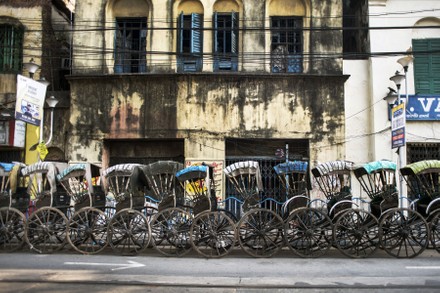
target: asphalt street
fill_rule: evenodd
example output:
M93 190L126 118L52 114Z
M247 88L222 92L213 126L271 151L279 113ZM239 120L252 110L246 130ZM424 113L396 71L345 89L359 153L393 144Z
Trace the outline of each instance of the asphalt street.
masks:
M286 249L272 258L251 258L238 249L227 256L219 259L205 259L193 253L180 258L173 258L161 256L153 250L148 250L138 256L117 256L106 250L102 254L90 256L81 255L68 250L54 254L42 255L27 251L0 255L0 292L142 292L235 292L413 292L440 292L440 255L434 250L428 249L421 255L412 259L398 259L388 256L384 251L377 251L372 257L364 259L351 259L341 255L338 251L332 249L325 257L310 259L299 258Z

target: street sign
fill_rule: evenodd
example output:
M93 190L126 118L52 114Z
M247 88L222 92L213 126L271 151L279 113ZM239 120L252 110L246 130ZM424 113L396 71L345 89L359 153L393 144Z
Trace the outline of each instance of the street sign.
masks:
M393 107L392 110L392 121L391 119L392 124L391 128L392 138L392 148L396 148L401 147L405 145L405 127L406 121L405 116L405 103L400 103L400 104Z

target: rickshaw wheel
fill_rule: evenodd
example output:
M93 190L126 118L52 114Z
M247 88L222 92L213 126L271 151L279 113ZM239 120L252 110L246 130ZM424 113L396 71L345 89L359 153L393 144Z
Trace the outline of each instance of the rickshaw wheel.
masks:
M197 215L193 221L190 229L191 243L195 251L202 256L210 258L217 258L222 257L230 253L234 247L236 242L234 221L225 213L221 211L206 211Z
M180 208L168 208L154 215L153 219L151 223L152 239L155 249L160 253L166 256L182 256L188 253L191 249L190 229L192 221L192 217L190 213Z
M402 208L395 208L389 210L382 215L379 226L379 235L381 247L390 255L399 258L411 258L417 256L425 250L429 242L429 228L428 224L421 214L410 209Z
M14 208L4 207L0 209L0 252L12 252L17 250L21 248L25 242L26 226L26 219L23 213Z
M379 243L379 224L377 218L370 212L358 209L350 209L346 211L342 211L340 215L336 216L337 220L334 225L333 230L334 244L340 252L349 257L356 258L362 258L367 257L374 253L378 247Z
M68 221L65 215L58 209L50 207L43 207L31 214L27 221L26 234L26 239L31 249L36 251L39 253L52 253L63 248L66 243L67 233L67 223Z
M330 248L332 244L332 223L328 215L318 209L305 207L301 207L292 211L286 221L284 227L284 237L287 245L296 255L303 257L318 257L324 255Z
M98 209L91 207L85 207L75 212L69 221L68 228L67 239L71 246L78 252L84 254L96 254L102 251L107 245L107 235L108 219L104 212Z
M440 210L436 211L435 211L431 218L430 225L431 238L431 242L434 248L439 254L440 252Z
M121 255L135 255L146 249L151 237L151 231L149 223L145 215L138 211L128 208L121 210L115 214L108 224L107 235L107 240L113 251L117 252Z
M270 210L262 208L252 209L243 215L237 225L237 229L238 241L242 249L248 254L254 257L270 257L276 254L281 249L284 244L283 231L283 221L281 217L274 212Z

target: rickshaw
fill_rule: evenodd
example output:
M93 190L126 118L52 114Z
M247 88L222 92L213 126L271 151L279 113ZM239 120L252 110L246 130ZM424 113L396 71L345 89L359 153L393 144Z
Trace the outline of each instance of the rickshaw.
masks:
M300 161L290 161L273 167L286 191L286 200L284 206L284 237L286 245L297 255L303 257L317 257L322 255L330 248L328 235L331 228L331 222L326 213L310 207L311 200L308 194L307 185L308 162Z
M411 235L411 242L420 245L416 251L418 256L427 245L426 240L429 237L434 248L440 253L440 160L425 160L410 164L401 169L400 171L408 187L408 194L412 202L412 208L416 210L407 216L413 220L413 227ZM425 231L427 222L429 225L429 231ZM422 221L421 217L427 221Z
M108 168L103 171L103 176L105 180L106 197L113 197L116 202L116 212L109 222L107 232L107 239L108 243L112 249L122 255L134 255L139 253L147 247L150 241L151 235L151 230L149 222L144 212L145 204L144 190L145 186L142 179L143 175L142 167L145 165L137 164L118 164Z
M63 192L61 187L57 185L56 177L58 173L63 171L67 167L67 163L61 162L49 162L41 161L25 167L21 171L27 183L27 192L31 199L35 199L35 206L36 210L27 218L26 234L26 238L31 250L41 253L51 253L60 250L67 242L67 230L68 220L67 215L70 215L70 196Z
M244 161L234 163L224 168L225 175L234 187L234 194L227 194L238 199L242 202L241 208L243 213L236 226L236 232L239 244L243 251L252 256L257 257L269 257L274 255L284 246L283 231L284 226L282 217L272 210L267 208L262 208L262 200L261 193L263 189L259 164L255 161Z
M323 217L320 213L319 218L323 223L322 239L328 241L327 247L324 241L320 242L323 247L319 249L323 252L331 246L335 246L343 254L350 257L365 257L371 254L377 247L377 241L372 244L370 238L377 239L378 220L370 212L359 208L359 204L353 199L351 188L351 173L354 167L353 162L340 160L319 164L312 169L312 173L320 189L326 198L326 202L323 206L327 206L327 214L328 218ZM318 215L318 211L314 212Z
M151 243L158 252L166 256L179 255L179 249L172 245L171 237L170 233L174 231L172 227L175 227L170 223L174 223L170 219L174 213L169 209L183 204L183 192L176 178L176 173L183 168L183 163L172 161L159 161L143 166L142 168L145 179L144 185L147 187L146 194L146 210L147 217L150 221L151 231Z
M107 234L108 218L104 212L106 205L106 199L104 191L99 184L101 173L101 165L85 162L79 163L70 163L68 167L57 175L57 180L71 198L73 203L74 213L69 219L68 226L67 240L75 250L83 254L96 254L104 250L107 245Z
M357 207L353 210L349 210L344 214L340 216L335 224L334 230L337 231L334 238L337 238L336 244L342 253L348 256L357 258L371 256L379 246L379 220L383 213L398 206L398 194L396 186L396 163L389 161L382 160L365 163L354 167L353 172L363 190L371 200L369 202L359 199L366 204L368 210Z
M12 252L21 248L25 242L26 217L25 216L29 203L29 196L25 191L24 184L20 172L24 165L20 163L0 163L0 252Z
M186 198L190 198L193 219L190 228L190 238L193 249L200 255L209 258L217 258L222 257L228 254L234 249L236 241L235 232L235 224L225 211L217 209L217 204L214 185L215 186L213 173L214 167L204 164L197 166L190 166L178 172L177 177L185 191Z

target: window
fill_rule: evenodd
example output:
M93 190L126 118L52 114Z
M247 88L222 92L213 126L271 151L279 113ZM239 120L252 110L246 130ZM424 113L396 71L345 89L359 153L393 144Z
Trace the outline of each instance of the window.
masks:
M147 33L146 24L146 18L117 18L116 21L115 48L115 73L131 73L146 72L146 31Z
M216 13L214 15L213 26L214 24L214 35L213 39L214 51L214 71L237 71L238 67L238 14L234 12L230 13Z
M440 56L438 53L440 50L440 39L414 39L413 42L414 68L415 88L416 93L421 94L440 94Z
M188 15L181 13L178 19L178 54L177 63L179 72L193 72L202 70L202 64L203 60L202 55L202 37L203 15L195 13Z
M21 72L22 68L22 58L23 36L23 29L7 24L0 24L0 72L5 73L16 73Z
M427 160L440 160L440 144L438 143L408 143L407 146L407 162L408 164L420 161Z
M289 72L300 73L303 71L302 60L303 49L302 26L303 21L301 17L271 17L271 64L272 72Z

